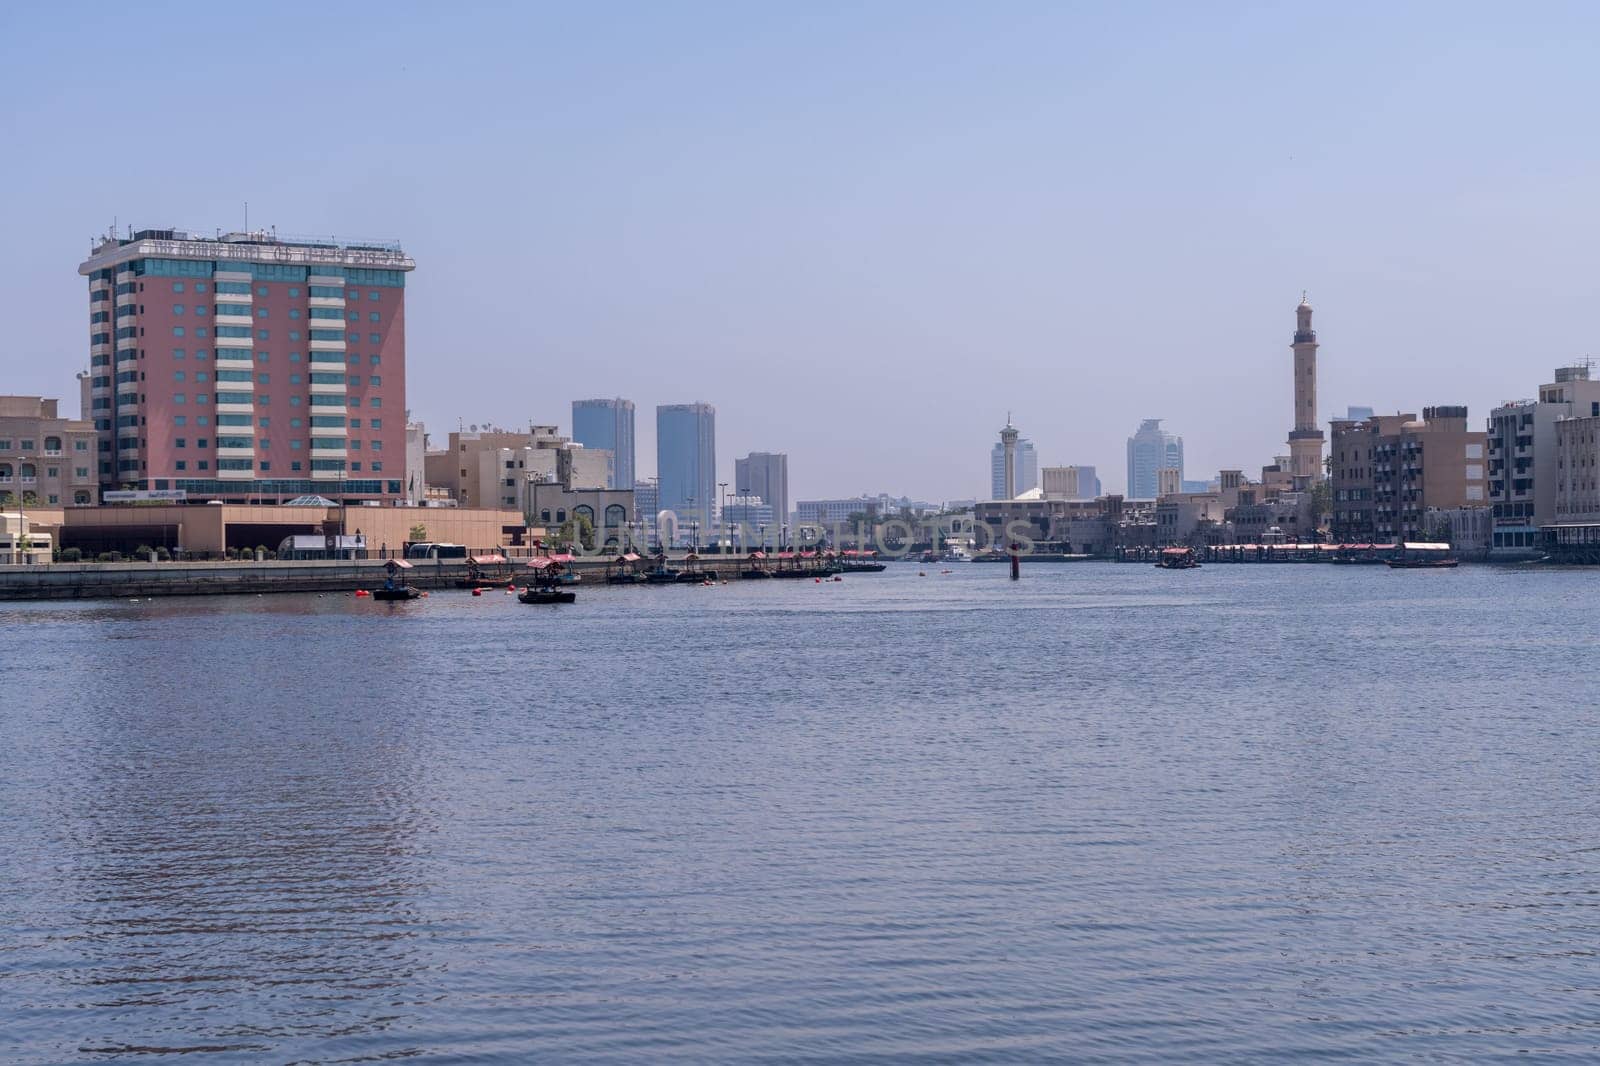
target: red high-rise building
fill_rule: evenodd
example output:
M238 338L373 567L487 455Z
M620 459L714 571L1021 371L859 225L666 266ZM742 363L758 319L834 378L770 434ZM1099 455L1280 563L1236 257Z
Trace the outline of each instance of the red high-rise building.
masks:
M230 233L211 240L172 230L148 230L100 241L78 271L90 279L90 412L98 432L98 475L102 488L186 492L191 499L274 502L312 494L339 499L385 500L403 496L405 473L405 376L404 281L416 264L397 245L287 239L270 232Z

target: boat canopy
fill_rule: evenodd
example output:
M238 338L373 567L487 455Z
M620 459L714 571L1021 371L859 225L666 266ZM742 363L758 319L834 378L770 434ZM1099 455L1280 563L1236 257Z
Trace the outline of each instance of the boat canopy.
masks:
M873 557L877 555L876 550L866 550L846 549L841 554L846 557Z
M403 559L390 559L385 566L390 569L412 569L414 564Z
M1429 542L1405 542L1403 546L1405 550L1412 551L1435 551L1446 552L1450 550L1450 545L1447 543Z
M551 556L545 557L536 557L528 560L527 566L531 569L538 570L543 570L555 567L559 567L560 561L558 558Z
M752 559L763 559L767 558L766 553L758 550L750 553L749 558Z
M484 565L505 563L507 561L505 557L499 554L493 554L482 556L475 556L471 557L470 561L476 564Z
M629 563L639 561L640 557L637 553L629 552L618 557L619 562L627 562Z

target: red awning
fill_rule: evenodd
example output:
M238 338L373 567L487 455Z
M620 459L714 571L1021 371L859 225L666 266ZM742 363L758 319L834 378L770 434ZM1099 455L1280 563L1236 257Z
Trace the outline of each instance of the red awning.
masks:
M548 556L551 561L564 564L572 562L574 558L570 553L561 553Z
M553 557L536 557L529 560L527 564L530 569L541 570L558 566L558 561Z
M794 552L780 552L776 557L780 559L790 559L794 558Z
M750 553L749 559L763 559L767 558L766 552L758 551Z
M497 554L471 557L471 562L482 565L491 564L499 564L507 561L504 556Z

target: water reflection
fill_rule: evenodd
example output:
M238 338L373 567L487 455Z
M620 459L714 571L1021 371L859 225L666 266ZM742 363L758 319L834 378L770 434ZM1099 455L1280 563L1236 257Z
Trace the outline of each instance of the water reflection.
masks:
M284 642L320 605L274 601L241 619L209 602L198 612L165 604L132 614L85 613L94 623L111 626L100 654L106 676L140 681L109 686L81 713L76 778L57 785L57 803L72 846L59 857L75 925L57 977L71 1006L61 1017L83 1053L110 1056L182 1052L263 1054L291 1043L350 1040L386 1054L416 1049L408 1035L392 1031L398 1003L426 995L428 958L417 942L429 920L419 901L430 891L424 839L431 832L425 762L408 719L405 640L363 650L364 663L353 663L334 637L293 646L294 667L280 660ZM198 637L220 618L233 619L225 638L187 645L198 670L173 657L181 640L150 641L151 625ZM227 678L273 678L271 690L252 692ZM196 683L211 670L226 675L215 685Z

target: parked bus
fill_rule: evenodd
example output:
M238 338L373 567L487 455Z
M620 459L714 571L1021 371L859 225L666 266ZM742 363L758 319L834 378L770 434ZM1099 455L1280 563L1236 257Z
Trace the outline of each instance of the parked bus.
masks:
M405 553L408 559L425 559L465 560L467 556L467 549L464 545L438 542L418 542L410 545Z

